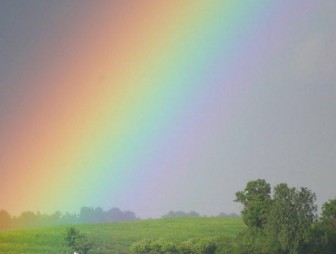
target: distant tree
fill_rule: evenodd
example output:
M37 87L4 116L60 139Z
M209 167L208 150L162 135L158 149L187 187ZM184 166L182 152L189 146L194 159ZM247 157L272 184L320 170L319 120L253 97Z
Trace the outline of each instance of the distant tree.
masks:
M168 213L162 216L162 218L185 218L200 217L200 216L197 212L193 211L192 211L188 213L181 211L169 211Z
M274 189L273 201L267 217L266 234L268 237L270 245L274 248L274 247L284 253L295 254L301 253L311 238L312 226L316 219L316 215L317 207L315 203L316 201L316 195L307 188L302 188L298 190L295 188L290 188L285 184L283 183L278 185Z
M263 228L266 222L267 214L271 205L271 195L270 197L271 189L270 185L264 179L259 179L257 180L248 182L245 189L236 193L236 197L235 202L240 202L244 207L241 213L243 219L247 226L259 228Z
M238 214L234 213L231 213L227 216L230 217L236 218L240 217Z
M81 222L88 223L94 221L94 215L95 213L94 208L90 207L82 207L80 210L79 219Z
M78 216L75 214L71 214L68 212L64 214L61 218L61 224L74 224L78 223Z
M227 214L223 212L220 213L216 216L219 217L228 217L228 214Z
M124 211L123 214L123 219L121 220L125 221L136 220L137 218L134 212L130 211Z
M35 226L37 225L38 217L35 213L29 211L21 213L21 215L17 218L17 222L19 226L24 227L30 227Z
M227 214L223 212L219 213L216 217L221 217L226 218L224 217L236 218L240 217L238 214L234 213Z
M0 210L0 230L2 229L6 229L10 227L11 225L11 217L8 212L4 210Z
M127 221L136 220L137 218L135 215L135 213L130 211L122 211L118 208L111 208L107 213L107 217L109 220L110 221Z
M95 208L93 212L93 216L92 221L95 223L99 223L104 222L106 221L105 214L102 208L100 207L96 207L98 208Z
M188 213L187 216L188 217L200 217L200 216L197 212L193 211L192 211Z

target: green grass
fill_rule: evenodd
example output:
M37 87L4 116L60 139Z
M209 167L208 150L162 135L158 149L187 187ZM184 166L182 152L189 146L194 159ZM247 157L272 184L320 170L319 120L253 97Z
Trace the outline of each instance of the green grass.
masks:
M214 237L219 235L234 236L245 227L240 218L175 218L173 219L167 219L147 220L128 222L121 222L101 224L94 224L76 225L76 227L94 241L95 246L89 253L93 254L118 253L127 253L130 245L134 242L143 239L158 239L162 238L176 242L201 237ZM0 253L7 254L40 254L44 253L53 254L64 254L69 253L68 249L64 247L63 239L63 234L68 226L59 226L55 227L9 231L0 233Z

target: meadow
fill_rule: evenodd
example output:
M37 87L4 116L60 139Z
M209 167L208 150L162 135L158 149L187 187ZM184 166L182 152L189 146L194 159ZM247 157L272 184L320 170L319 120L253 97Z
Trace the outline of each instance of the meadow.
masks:
M127 222L121 222L97 224L86 224L76 225L76 228L89 237L95 243L93 249L88 252L92 254L119 253L128 253L130 245L134 242L144 239L166 239L174 242L178 242L194 238L210 238L222 235L233 237L240 231L246 227L240 218L175 218L173 219L164 219L142 220ZM64 254L69 253L69 249L64 246L63 236L65 231L70 226L58 226L54 227L29 229L0 232L0 253L7 254L40 254L44 253L53 254Z

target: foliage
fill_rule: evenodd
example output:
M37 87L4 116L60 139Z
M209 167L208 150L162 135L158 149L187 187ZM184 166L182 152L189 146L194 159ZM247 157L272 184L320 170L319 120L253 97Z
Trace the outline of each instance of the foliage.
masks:
M237 192L236 200L244 205L245 216L244 220L248 227L246 228L241 218L168 218L164 219L89 225L77 225L68 238L68 242L78 246L77 252L85 253L91 247L90 252L103 254L112 253L127 253L130 248L132 253L169 254L179 253L184 254L212 253L223 254L287 254L291 253L306 254L335 254L336 244L335 212L336 200L331 200L323 205L321 217L316 221L315 194L306 188L291 188L284 184L280 184L275 187L272 197L269 183L259 179L248 183L244 191ZM61 253L68 253L63 245L58 244L63 241L59 237L64 232L65 226L21 231L10 231L0 233L0 253L12 254L17 253L48 253L52 254ZM77 230L79 229L94 235L95 245L91 245L86 237ZM102 214L102 209L88 209L83 211L83 215L93 212ZM39 217L27 212L22 218ZM55 213L53 217L56 219L60 218L60 214ZM163 239L157 239L158 235Z
M189 218L196 217L200 217L200 216L197 212L193 211L192 211L188 213L181 211L171 211L161 217L164 218L186 218L191 217Z
M11 217L8 212L4 210L0 210L0 230L9 228L11 224Z
M177 245L172 242L167 241L162 239L154 240L149 240L147 239L136 242L131 245L130 248L131 253L136 254L174 254L178 253L183 254L214 254L217 248L216 242L212 240L199 238L200 239L193 239L181 242Z
M151 251L151 246L152 240L147 239L143 239L143 240L133 243L130 247L130 252L134 254L143 254L150 253Z
M235 253L235 246L232 238L226 236L221 234L222 235L220 235L214 239L216 243L216 254L230 254Z
M235 201L242 203L244 207L241 213L244 221L248 227L252 227L263 228L266 222L267 214L271 204L271 195L270 197L271 189L270 185L265 180L259 179L257 180L248 182L244 191L240 191L236 193L236 197Z
M317 207L315 203L316 199L316 195L306 188L302 188L298 190L295 188L289 188L285 183L277 185L274 189L274 193L272 205L268 214L267 221L266 232L268 236L268 240L270 245L290 254L295 254L300 252L298 251L305 246L311 238L311 229L316 217L316 213Z
M179 249L179 253L184 254L212 254L216 252L217 246L215 242L215 241L207 239L190 239L192 240L185 241L179 244L178 251Z
M330 201L323 204L322 211L322 221L325 223L327 223L332 227L336 229L336 199L332 200L330 200Z
M240 254L260 254L265 253L269 254L272 253L268 247L267 248L267 244L265 241L266 237L263 229L253 227L245 230L241 232L237 235L236 242L236 247L233 253Z
M163 239L153 240L152 240L145 239L138 242L133 243L130 247L130 249L131 253L138 254L144 254L148 253L157 254L172 254L177 253L177 249L174 243L171 242Z
M288 254L309 253L309 245L311 245L313 238L313 226L317 218L316 214L317 208L316 203L316 196L313 192L306 188L290 188L284 183L277 185L274 189L273 197L271 194L271 186L264 180L260 179L248 182L244 190L236 193L236 201L243 204L242 216L244 221L248 226L248 230L238 235L237 242L238 247L236 253L246 254L249 253L284 253ZM331 204L325 204L325 218L333 221Z
M49 226L58 225L70 224L89 223L100 223L118 221L127 221L138 220L134 212L128 211L123 211L118 208L113 208L106 211L99 207L95 208L89 207L81 207L79 214L62 213L57 211L52 214L44 214L39 212L35 212L27 211L23 212L17 217L11 216L8 212L4 210L0 210L0 230L7 229L11 229L28 228Z
M92 247L92 242L88 240L88 238L77 230L76 228L72 227L71 227L67 229L64 236L64 240L67 246L73 249L71 250L80 254L86 254Z
M334 254L336 249L336 199L327 202L323 204L322 209L322 215L319 221L314 225L313 232L313 238L312 236L313 241L311 241L309 247L312 254Z

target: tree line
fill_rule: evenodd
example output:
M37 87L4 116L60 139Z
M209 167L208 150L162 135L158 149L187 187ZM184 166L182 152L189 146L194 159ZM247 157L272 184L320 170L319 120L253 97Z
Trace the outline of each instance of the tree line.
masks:
M181 211L169 211L169 212L161 217L162 218L191 218L204 217L208 217L206 216L202 216L198 213L194 211L187 212ZM211 216L214 217L228 217L233 218L238 217L240 216L235 213L231 213L227 214L223 212L222 212L215 216Z
M275 186L272 191L270 184L261 178L247 183L245 189L236 193L235 202L241 203L243 207L241 212L241 216L246 226L246 230L240 232L237 236L232 238L222 235L209 239L192 239L182 242L174 242L163 239L156 240L150 239L146 239L133 243L130 247L130 253L135 254L226 254L336 254L336 199L330 200L322 205L322 214L317 215L316 194L307 188L300 188L290 187L285 183L281 183Z
M38 212L35 213L30 211L24 212L17 216L12 216L5 210L0 210L0 230L19 228L34 227L68 224L91 223L100 223L120 221L129 221L138 219L133 211L123 211L118 208L112 208L106 211L99 207L95 208L91 207L81 207L79 214L65 212L67 213L56 212L52 214L46 214Z
M336 199L330 200L322 205L322 214L317 215L316 194L307 188L300 188L290 187L285 183L281 183L275 186L272 193L270 184L261 178L257 180L248 182L245 189L236 193L236 197L235 201L243 204L242 216L243 220L247 226L247 230L238 235L237 242L241 253L296 254L334 254L336 250Z

